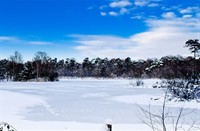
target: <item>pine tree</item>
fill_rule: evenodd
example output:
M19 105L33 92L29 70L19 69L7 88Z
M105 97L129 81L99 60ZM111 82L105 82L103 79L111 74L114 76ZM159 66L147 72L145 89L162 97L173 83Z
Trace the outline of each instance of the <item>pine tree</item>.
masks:
M194 82L198 82L198 76L199 72L197 72L196 65L197 67L196 59L198 52L199 54L200 48L200 44L198 39L188 39L190 40L186 41L185 46L190 48L188 49L192 52L191 53L195 54L194 55L194 59L193 72L193 78Z

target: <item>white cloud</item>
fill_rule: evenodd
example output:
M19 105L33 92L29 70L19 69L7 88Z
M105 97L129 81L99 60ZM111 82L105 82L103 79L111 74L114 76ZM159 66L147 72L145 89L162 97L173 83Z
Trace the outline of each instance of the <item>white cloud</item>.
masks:
M97 35L77 35L73 36L76 40L79 45L74 48L84 57L89 56L92 58L99 57L105 58L104 57L112 58L115 57L125 58L129 56L134 59L138 59L143 58L141 59L152 58L157 58L168 55L181 55L186 56L190 54L188 49L184 47L184 43L189 39L193 39L198 37L198 33L200 33L197 29L198 25L198 19L192 19L188 20L186 19L175 19L171 20L150 20L145 22L149 27L148 31L133 35L127 38L115 36Z
M167 13L163 13L162 16L163 18L167 19L171 19L176 18L176 16L174 12L165 12Z
M142 6L155 7L160 6L158 2L162 1L160 0L135 0L135 4L134 2L135 6L137 6L144 7Z
M118 16L120 14L116 13L118 12L110 11L108 14L112 16Z
M106 12L112 16L116 16L130 14L137 13L139 12L137 12L139 8L138 7L139 5L142 9L142 7L152 7L150 8L160 6L158 2L161 0L112 0L110 1L115 1L110 3L107 5L103 5L99 7L101 8L98 8L102 11L100 12ZM136 19L134 18L132 17L132 19ZM145 12L145 11L146 10L142 11ZM110 14L109 12L110 10Z
M200 10L200 8L198 7L188 7L184 9L180 9L180 13L185 14L196 12L199 12Z
M176 29L183 29L187 30L191 32L192 30L192 32L196 31L200 32L198 31L199 21L200 19L194 18L189 19L175 18L176 19L165 20L167 19L161 20L148 20L146 21L147 25L151 28L158 28L162 26L165 27L176 27Z
M146 6L149 2L146 0L135 0L135 3L133 3L137 6L142 6L140 7Z
M157 3L152 3L147 5L149 6L147 7L158 7L160 5Z
M122 15L125 14L129 14L129 10L125 8L121 8L120 11L121 16Z
M192 15L183 15L183 18L192 18Z
M105 12L100 12L101 16L106 16L108 14Z
M102 12L104 11L100 12L101 16L107 16L105 15L116 16L128 14L130 13L130 9L124 8L125 7L121 8L118 8L120 9L116 11Z
M180 10L180 13L184 14L189 13L191 13L193 11L189 8L185 9Z
M116 1L109 4L110 7L115 8L122 8L127 6L131 6L133 4L127 0L122 0L120 1Z

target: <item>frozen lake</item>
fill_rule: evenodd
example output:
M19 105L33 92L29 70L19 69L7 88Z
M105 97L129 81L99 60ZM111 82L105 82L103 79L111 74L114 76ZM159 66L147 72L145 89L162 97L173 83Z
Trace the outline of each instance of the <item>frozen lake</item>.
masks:
M153 110L158 110L161 106L164 92L163 89L155 89L150 86L160 80L144 80L145 85L137 87L130 85L130 82L135 82L132 80L116 79L112 80L100 79L64 79L58 82L0 82L1 92L1 110L0 121L5 121L22 129L30 129L31 126L39 124L40 122L47 123L53 123L58 126L62 129L67 127L61 128L63 123L67 122L80 123L85 123L96 124L103 123L107 118L112 119L115 124L135 124L137 125L142 124L138 118L139 112L138 104L139 105L147 108L150 103ZM184 107L188 112L194 110L197 115L192 116L198 118L199 118L200 110L200 103L197 103L194 101L190 102L180 103L171 102L170 101L168 105L172 111L177 111L180 107ZM151 99L159 99L156 101ZM27 125L22 124L27 122Z

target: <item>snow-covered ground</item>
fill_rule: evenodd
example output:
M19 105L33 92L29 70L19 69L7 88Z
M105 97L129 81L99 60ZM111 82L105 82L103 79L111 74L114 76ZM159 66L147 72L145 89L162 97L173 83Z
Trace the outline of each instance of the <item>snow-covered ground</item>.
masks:
M150 130L147 126L140 122L139 117L139 110L138 106L147 107L151 104L153 110L157 111L161 108L163 99L164 92L163 89L152 88L153 84L161 80L152 79L144 80L144 86L133 87L134 80L122 79L62 79L58 82L0 82L0 106L1 110L0 115L0 122L7 122L20 131L43 131L47 130L68 131L104 131L105 125L104 123L106 119L112 119L113 123L113 131L131 131L135 130L140 131L146 131ZM176 112L183 106L186 112L191 112L188 117L196 120L200 119L200 104L195 101L185 102L177 102L171 101L166 103L172 112ZM183 124L189 124L188 122Z

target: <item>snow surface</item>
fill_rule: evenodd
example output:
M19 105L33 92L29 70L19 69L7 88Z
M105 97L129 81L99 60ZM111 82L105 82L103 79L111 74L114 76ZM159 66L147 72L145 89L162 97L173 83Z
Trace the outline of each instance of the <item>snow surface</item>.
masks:
M161 108L164 94L164 89L157 89L152 88L152 85L161 80L153 79L144 80L144 86L133 87L130 83L134 83L134 80L122 79L60 79L60 82L0 82L0 106L1 110L0 115L0 122L6 122L8 123L20 131L43 131L47 130L68 131L106 131L105 122L110 118L113 124L113 131L131 131L135 130L140 131L146 131L150 130L147 126L140 122L139 118L139 107L137 106L147 107L151 104L153 110L157 111ZM177 102L171 101L166 104L173 112L177 112L183 106L187 112L193 112L188 115L194 119L200 119L200 104L195 101L185 102Z

